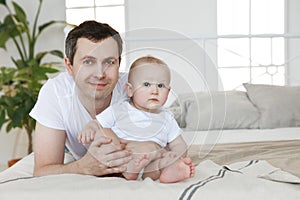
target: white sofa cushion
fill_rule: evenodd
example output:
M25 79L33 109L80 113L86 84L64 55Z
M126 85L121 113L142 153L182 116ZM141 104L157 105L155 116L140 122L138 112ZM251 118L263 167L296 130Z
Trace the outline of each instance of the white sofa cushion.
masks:
M187 94L179 95L178 99L172 104L170 108L173 112L177 121L181 127L190 130L203 130L226 129L237 129L258 128L259 113L257 110L249 100L245 92L239 91L234 91L216 92L218 91L209 93L205 92L191 93Z
M247 84L247 83L243 85L246 88L248 97L258 109L260 113L259 128L268 128L289 127L300 126L300 86L280 86L257 84Z

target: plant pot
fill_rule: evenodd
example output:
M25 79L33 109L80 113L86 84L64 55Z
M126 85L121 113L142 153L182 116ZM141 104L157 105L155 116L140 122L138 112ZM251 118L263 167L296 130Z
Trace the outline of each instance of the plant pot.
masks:
M8 167L11 167L12 166L20 160L21 160L21 158L17 158L15 159L9 160L8 163Z

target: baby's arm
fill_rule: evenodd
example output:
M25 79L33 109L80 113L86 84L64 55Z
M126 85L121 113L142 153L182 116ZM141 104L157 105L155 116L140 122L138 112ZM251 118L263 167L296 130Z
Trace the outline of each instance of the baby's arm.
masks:
M102 128L102 127L97 120L91 120L78 135L78 142L84 144L90 144L95 138L98 135L104 136L108 138L112 139L112 141L115 145L119 145L120 144L120 140L112 130L108 128Z
M176 153L177 156L182 157L186 157L187 155L187 145L182 136L180 134L179 136L167 145L168 149L172 152Z

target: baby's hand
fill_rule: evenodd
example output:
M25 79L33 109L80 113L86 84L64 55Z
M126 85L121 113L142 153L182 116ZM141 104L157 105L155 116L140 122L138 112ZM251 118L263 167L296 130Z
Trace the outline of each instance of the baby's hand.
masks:
M78 139L77 137L79 143L86 144L90 144L94 139L95 134L92 132L82 132L78 135Z
M78 139L77 137L79 143L86 144L90 144L93 140L94 142L95 135L97 131L99 128L98 122L93 120L94 121L90 121L78 135Z

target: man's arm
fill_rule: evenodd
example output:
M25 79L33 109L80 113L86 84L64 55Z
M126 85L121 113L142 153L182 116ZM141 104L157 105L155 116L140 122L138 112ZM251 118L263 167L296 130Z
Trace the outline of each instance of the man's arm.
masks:
M94 175L99 176L114 173L121 173L126 170L125 164L130 160L130 152L120 149L122 148L111 144L111 140L107 138L103 137L97 137L95 140L90 146L87 153L80 159L71 163L64 164L64 153L65 147L66 135L65 131L54 129L44 126L37 122L35 132L35 138L34 153L35 157L34 176L40 176L54 174L70 173ZM109 166L105 165L110 162ZM101 151L98 150L101 148Z

